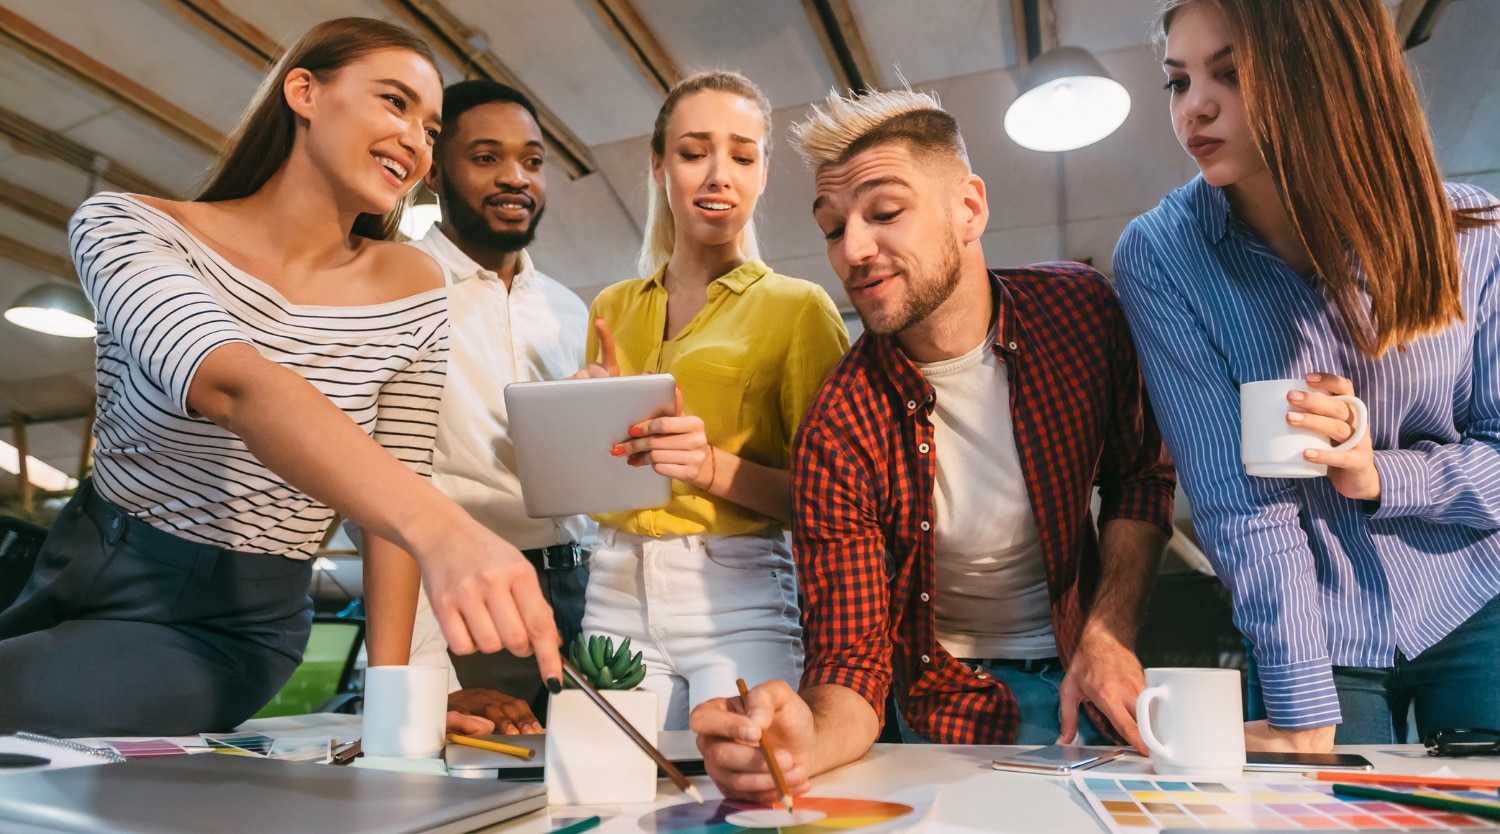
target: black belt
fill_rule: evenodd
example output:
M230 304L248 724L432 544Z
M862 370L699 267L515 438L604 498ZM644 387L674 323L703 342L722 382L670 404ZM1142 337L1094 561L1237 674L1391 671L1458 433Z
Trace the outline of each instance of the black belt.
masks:
M576 568L588 563L588 553L577 543L568 543L533 549L523 550L522 554L539 570L552 570Z
M1000 667L1015 668L1027 673L1034 673L1062 668L1062 664L1059 658L1055 657L1032 659L982 658L958 658L958 662L972 667L989 668Z

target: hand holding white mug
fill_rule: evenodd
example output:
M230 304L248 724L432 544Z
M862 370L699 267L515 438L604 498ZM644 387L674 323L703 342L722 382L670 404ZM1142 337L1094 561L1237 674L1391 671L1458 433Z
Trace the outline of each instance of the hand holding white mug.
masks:
M1297 408L1288 414L1288 423L1326 434L1337 447L1331 450L1309 449L1305 454L1306 460L1327 466L1327 475L1337 491L1346 497L1358 500L1378 500L1381 495L1381 481L1373 457L1373 448L1368 429L1368 412L1354 394L1352 382L1348 379L1334 374L1314 373L1306 375L1309 392L1300 399L1293 393L1289 402ZM1360 414L1346 402L1347 397L1359 403Z
M1369 417L1365 404L1354 395L1351 381L1333 374L1312 373L1303 380L1291 379L1246 383L1241 386L1242 459L1248 474L1264 477L1329 477L1336 489L1349 498L1375 500L1380 496L1379 477L1374 467L1372 448L1368 435Z

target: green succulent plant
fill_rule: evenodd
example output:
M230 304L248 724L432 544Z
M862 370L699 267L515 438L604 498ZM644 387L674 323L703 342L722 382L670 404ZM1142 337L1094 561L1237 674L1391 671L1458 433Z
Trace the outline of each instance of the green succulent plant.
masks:
M567 657L576 669L597 689L629 690L637 687L645 677L646 670L641 652L630 655L630 638L625 638L617 649L611 637L595 635L586 638L580 633L566 649ZM565 678L565 685L572 687L572 681Z

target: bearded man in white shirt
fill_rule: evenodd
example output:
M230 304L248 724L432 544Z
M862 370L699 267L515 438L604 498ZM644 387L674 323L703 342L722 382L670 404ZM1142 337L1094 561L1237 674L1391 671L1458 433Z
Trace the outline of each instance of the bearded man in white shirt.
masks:
M594 524L584 516L536 520L526 516L503 396L507 383L568 378L584 368L588 309L574 292L535 269L525 249L532 241L546 202L545 148L534 105L519 91L493 81L459 81L444 91L443 128L426 183L440 198L444 220L412 244L438 260L449 288L450 349L434 455L433 483L484 525L520 549L535 566L565 642L580 630ZM455 657L457 676L450 676L449 710L491 719L500 733L541 732L533 711L545 708L544 688L534 660L503 653ZM424 594L418 604L411 664L444 665L451 661Z

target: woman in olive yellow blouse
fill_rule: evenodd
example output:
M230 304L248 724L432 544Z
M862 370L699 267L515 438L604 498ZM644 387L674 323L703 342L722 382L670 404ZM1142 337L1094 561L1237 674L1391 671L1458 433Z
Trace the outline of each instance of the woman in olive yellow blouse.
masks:
M613 333L620 374L672 373L681 392L678 414L639 423L612 453L630 465L647 465L674 479L672 500L665 508L601 515L583 622L584 632L628 636L643 653L648 671L642 687L656 693L663 728L685 730L689 709L708 699L736 694L736 677L755 685L777 677L797 686L803 658L793 564L783 531L790 515L789 466L795 430L821 383L849 346L845 327L826 292L813 283L776 274L758 258L751 215L767 181L771 110L762 91L737 73L719 71L696 74L674 87L657 115L651 142L652 193L640 268L650 276L610 286L593 302L592 319L602 319ZM599 356L599 336L590 333L589 356Z

